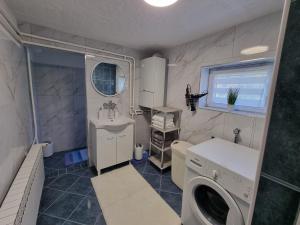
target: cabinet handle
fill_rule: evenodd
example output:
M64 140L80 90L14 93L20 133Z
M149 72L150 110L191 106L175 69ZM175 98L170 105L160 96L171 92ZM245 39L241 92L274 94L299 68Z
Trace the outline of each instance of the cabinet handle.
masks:
M154 94L154 92L143 89L144 92L146 92Z
M109 138L106 139L108 140L113 140L115 138L113 137Z

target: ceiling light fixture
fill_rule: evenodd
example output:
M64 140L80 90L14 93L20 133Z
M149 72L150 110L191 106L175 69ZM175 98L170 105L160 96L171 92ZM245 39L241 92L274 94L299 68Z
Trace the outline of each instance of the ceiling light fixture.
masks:
M248 48L243 49L240 53L243 55L250 55L257 54L261 53L266 52L269 50L269 46L265 46L261 45L263 46L256 46Z
M179 0L143 0L147 3L155 7L166 7L171 5L177 2Z

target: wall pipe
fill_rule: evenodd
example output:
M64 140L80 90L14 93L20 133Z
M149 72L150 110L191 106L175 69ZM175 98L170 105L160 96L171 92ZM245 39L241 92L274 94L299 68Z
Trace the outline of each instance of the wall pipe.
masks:
M54 48L63 50L85 54L90 54L108 58L125 61L129 63L130 71L129 76L130 76L129 80L130 86L130 106L129 113L133 119L136 114L135 109L135 87L134 89L135 81L135 77L136 67L135 58L130 56L109 51L101 49L94 48L87 46L62 41L54 39L26 33L22 32L11 22L9 18L6 17L4 13L0 9L0 21L3 26L8 33L12 36L17 45L28 44L42 46L50 48ZM71 48L63 48L49 44L42 44L32 40L30 41L26 40L26 38L34 38L40 40L47 41L51 42L55 44L61 44L68 45L74 47L73 49ZM80 48L84 50L76 50L74 48ZM103 54L107 54L113 56L111 57L108 56ZM95 50L96 54L93 52Z
M29 83L30 93L32 108L33 115L34 131L34 138L33 143L39 143L37 129L37 125L36 108L35 104L33 91L32 72L31 61L31 57L29 49L26 46L26 53L27 63L28 73Z
M18 47L22 47L23 42L22 44L21 37L19 36L19 32L13 25L1 10L0 11L0 29L15 43ZM33 128L34 130L34 136L29 147L25 150L25 154L27 154L32 145L38 142L37 135L37 128L35 111L33 95L32 82L31 70L30 59L30 54L29 56L26 48L25 50L27 63L28 77L29 89L31 101L32 106L31 104L33 115L32 113L34 126Z
M36 35L20 32L20 36L23 44L27 44L45 47L74 52L83 54L88 55L93 55L106 58L124 61L129 63L129 68L130 100L130 106L129 113L132 118L136 117L135 106L135 87L134 89L135 81L136 63L134 57L129 56L122 54L115 53L110 51L94 48L82 45L71 43L50 38L43 37ZM64 47L60 47L59 44L70 46L71 48ZM40 41L46 41L52 44L42 43ZM31 40L33 39L37 39L37 41ZM106 53L102 55L101 53ZM109 54L110 55L105 55L105 54Z

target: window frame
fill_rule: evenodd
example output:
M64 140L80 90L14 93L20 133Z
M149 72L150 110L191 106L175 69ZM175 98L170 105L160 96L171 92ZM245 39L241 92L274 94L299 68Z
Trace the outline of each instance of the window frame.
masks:
M261 64L262 66L267 65L273 64L273 67L271 68L269 82L268 82L266 98L265 105L263 108L259 107L235 106L233 113L239 114L264 116L266 114L269 101L270 97L270 90L273 77L274 69L274 58L259 58L261 59L256 59L224 64L219 64L215 65L205 66L201 68L200 81L200 93L208 91L208 95L203 98L199 99L199 108L205 109L209 109L219 111L228 112L227 105L223 104L211 104L211 96L209 92L212 84L211 80L210 71L214 69L222 69L222 68L226 69L230 68L235 69L250 67Z

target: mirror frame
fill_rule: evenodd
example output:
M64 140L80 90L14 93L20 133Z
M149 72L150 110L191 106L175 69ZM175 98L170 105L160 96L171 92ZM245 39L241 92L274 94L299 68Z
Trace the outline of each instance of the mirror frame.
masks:
M115 63L108 62L102 61L101 62L97 62L93 68L90 75L90 81L94 90L99 94L104 96L107 97L115 97L123 93L126 89L126 84L127 78L126 80L126 75L123 71L123 70L119 64ZM120 92L117 92L113 95L108 95L103 93L97 89L93 81L93 74L95 70L98 65L103 64L101 63L112 64L113 64L120 68L124 75L125 81L124 89Z

